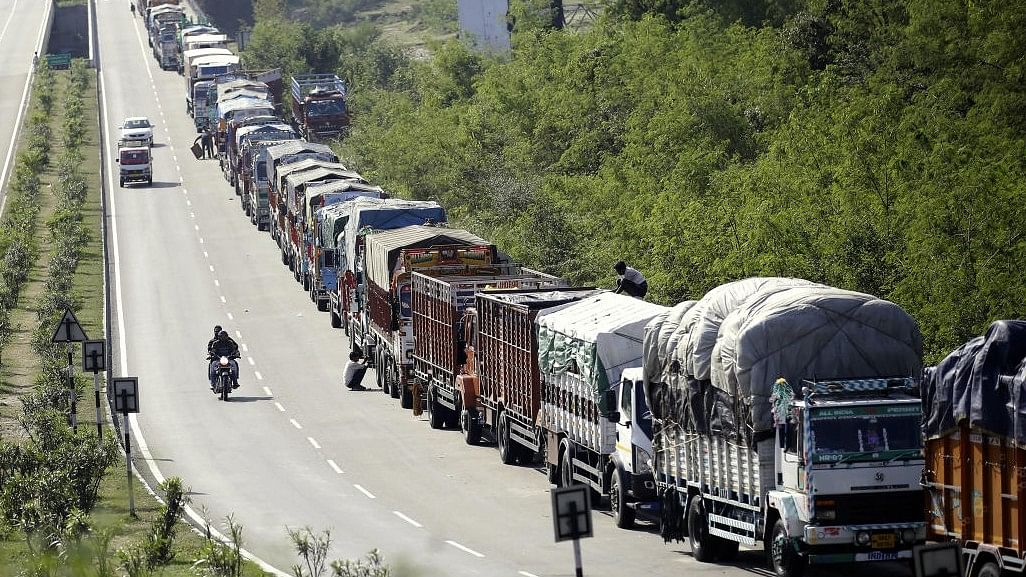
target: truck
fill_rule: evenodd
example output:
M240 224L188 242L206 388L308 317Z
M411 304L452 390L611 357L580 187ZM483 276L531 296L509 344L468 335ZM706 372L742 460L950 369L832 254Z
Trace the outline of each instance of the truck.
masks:
M269 195L270 185L270 172L266 152L268 148L296 140L299 137L291 137L278 140L260 140L250 144L246 155L249 159L248 178L244 183L244 190L243 194L244 202L249 210L248 215L252 223L259 230L266 230L270 223L270 199Z
M1026 480L1023 475L1026 464L1026 429L1021 418L1024 403L1022 391L1026 380L1026 320L1000 320L991 324L984 335L973 339L956 349L935 366L925 369L922 382L923 424L926 463L923 478L928 497L926 501L927 538L936 541L956 541L961 543L966 575L985 577L1021 575L1026 571L1026 550L1021 537L1026 534Z
M431 428L459 425L468 439L476 442L486 427L498 444L501 461L508 464L538 453L541 427L535 426L540 407L540 388L536 370L533 321L539 306L545 308L574 301L595 292L591 289L568 289L566 280L526 268L506 266L498 275L486 269L454 274L432 275L414 273L412 302L414 343L413 362L415 408L423 390ZM468 344L476 353L475 362L488 385L487 393L479 396L477 387L467 389L471 382L465 366ZM519 436L510 430L511 417L526 432ZM473 337L484 347L478 350ZM499 347L494 339L503 339Z
M739 545L763 544L770 567L779 577L800 576L808 565L911 559L911 549L925 539L924 492L920 484L924 461L919 430L922 411L916 383L922 367L922 340L917 323L897 305L871 296L796 279L750 278L715 287L698 300L681 303L648 324L644 337L644 386L653 421L653 453L650 463L659 500L664 539L688 539L694 558L703 563L735 557Z
M148 19L151 10L161 6L173 5L176 6L180 4L180 0L133 0L136 5L136 10L144 20L144 25L148 25Z
M250 194L254 184L255 178L253 170L256 166L261 145L270 145L293 140L298 138L290 125L281 121L272 121L267 123L247 125L236 130L236 136L238 152L236 161L233 168L236 172L236 192L241 198L241 207L246 216L253 216L253 207L250 203ZM266 182L266 173L263 178ZM266 204L266 194L264 200Z
M365 318L364 311L367 305L367 282L364 259L366 235L409 226L428 224L444 224L446 220L446 211L434 201L413 201L391 198L358 198L347 203L350 211L343 230L337 239L338 249L335 254L336 275L338 279L336 292L329 294L329 312L333 312L341 318L343 327L352 347L357 344L362 350L365 340L368 345L373 344L369 339L364 339ZM368 356L369 361L373 362L373 356Z
M306 186L304 203L303 252L306 262L304 267L307 277L304 282L312 302L314 302L318 310L323 312L328 310L329 300L328 293L329 285L325 283L326 268L335 266L333 260L326 261L320 240L321 220L324 209L359 198L382 198L387 195L382 188L368 183L361 178L310 183ZM335 277L331 276L330 290L336 290Z
M162 69L167 70L177 70L180 66L180 57L175 37L177 30L177 26L171 25L163 25L154 36L153 49L154 55Z
M264 152L265 160L269 177L268 200L269 212L269 231L272 239L276 241L282 252L283 264L288 264L279 230L284 230L286 210L284 202L284 178L278 174L289 164L308 159L319 159L331 162L337 162L338 158L329 146L316 144L303 140L297 140L266 148Z
M276 116L255 116L235 121L231 125L230 138L225 153L222 158L227 178L234 188L237 196L243 196L243 186L242 179L246 176L247 162L245 156L247 141L257 141L261 139L279 140L295 136L292 127Z
M365 234L356 269L363 278L364 289L358 293L359 305L350 336L352 350L361 350L377 369L378 383L386 392L399 399L402 407L420 412L419 396L414 386L413 367L414 342L412 289L414 273L481 275L495 276L520 271L513 264L500 261L498 252L493 244L464 230L436 226L413 225ZM352 216L346 228L351 228L354 223Z
M183 75L185 84L186 113L193 114L193 102L195 97L194 86L198 81L213 80L214 76L206 78L198 78L198 72L196 68L196 62L211 63L223 62L227 68L238 68L238 57L232 54L230 50L223 48L199 48L185 51L182 54ZM205 101L206 95L206 89L200 93ZM214 59L209 57L219 57Z
M476 294L474 303L463 311L451 338L455 344L454 357L458 367L443 379L452 383L452 387L442 386L436 394L437 401L459 418L460 428L467 444L477 444L485 434L497 443L501 462L512 464L520 460L531 461L541 449L541 391L535 321L539 312L555 309L601 292L591 288L560 287L531 289L490 289Z
M309 140L338 136L349 128L349 116L346 101L346 85L336 74L302 74L292 76L290 87L292 117L298 131Z
M365 182L358 173L345 169L316 167L306 170L293 172L285 178L286 186L286 251L289 258L289 266L297 282L302 283L305 291L310 291L310 277L307 269L308 261L305 256L306 214L304 203L306 196L306 187L310 184L321 182L344 181L348 180Z
M177 35L178 28L182 26L185 21L184 9L176 5L164 5L151 10L149 15L146 18L146 26L148 33L148 43L155 52L161 30L165 28L169 28L168 39L177 47L175 42Z

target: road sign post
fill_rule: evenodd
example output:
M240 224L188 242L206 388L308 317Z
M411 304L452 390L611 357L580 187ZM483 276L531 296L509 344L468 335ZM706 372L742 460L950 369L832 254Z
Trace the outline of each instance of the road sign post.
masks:
M129 413L139 413L138 392L138 377L120 377L112 379L112 387L115 403L115 411L121 413L126 457L126 466L129 501L129 511L131 515L135 516L134 505L134 497L132 489L132 466Z
M920 545L913 548L914 577L960 577L964 575L963 560L961 545L957 542L947 542L933 545Z
M106 360L105 341L100 340L96 341L84 341L82 350L83 372L93 372L94 395L97 433L99 439L102 439L102 423L100 394L99 377L100 372L106 369Z
M73 356L73 342L86 342L87 338L78 320L70 309L67 309L55 330L51 343L66 343L67 347L68 362L67 369L70 406L69 421L74 433L77 434L77 397L74 379Z
M575 563L575 577L583 577L583 572L580 545L580 539L594 536L591 517L590 487L582 485L575 485L570 487L556 488L551 490L552 499L554 530L556 543L572 539Z

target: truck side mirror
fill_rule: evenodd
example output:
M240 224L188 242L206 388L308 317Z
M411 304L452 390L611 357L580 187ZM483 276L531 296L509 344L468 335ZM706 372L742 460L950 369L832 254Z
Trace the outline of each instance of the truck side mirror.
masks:
M603 398L606 412L605 417L609 422L618 423L620 419L620 414L617 410L617 389L611 388L605 391Z

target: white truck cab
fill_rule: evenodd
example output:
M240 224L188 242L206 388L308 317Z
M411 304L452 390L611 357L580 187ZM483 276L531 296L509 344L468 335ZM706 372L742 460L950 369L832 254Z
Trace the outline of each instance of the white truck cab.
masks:
M657 518L656 488L653 473L652 416L646 401L643 386L643 371L640 367L624 369L620 382L613 387L616 411L608 417L615 422L616 434L615 452L609 457L614 467L609 482L610 508L618 527L630 528L639 514L651 519Z

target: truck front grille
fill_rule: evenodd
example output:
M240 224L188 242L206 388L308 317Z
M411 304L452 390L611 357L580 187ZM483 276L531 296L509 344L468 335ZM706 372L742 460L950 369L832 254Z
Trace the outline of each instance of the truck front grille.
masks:
M925 522L923 490L896 492L836 495L816 495L816 511L821 523L832 525L849 525ZM819 511L835 510L835 518L829 520L819 517ZM831 506L826 504L832 502Z

